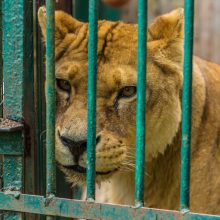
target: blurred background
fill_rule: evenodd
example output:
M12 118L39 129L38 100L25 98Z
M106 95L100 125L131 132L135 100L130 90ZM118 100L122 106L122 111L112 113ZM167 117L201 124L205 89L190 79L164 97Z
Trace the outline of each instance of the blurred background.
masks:
M195 42L194 53L199 56L203 58L220 64L220 4L220 0L195 0ZM137 0L130 0L128 4L123 7L119 9L115 9L108 7L100 1L100 19L122 20L128 22L137 22ZM149 13L149 24L157 16L170 11L178 7L184 7L184 0L148 0L149 4L148 15ZM88 0L67 0L57 0L57 8L61 8L68 11L73 13L76 17L82 20L86 21L88 13L87 12Z
M195 0L195 26L194 31L195 29L194 48L194 54L200 56L200 57L220 64L220 4L220 0ZM170 11L176 8L180 7L184 7L184 0L148 0L149 4L148 14L149 16L149 24L157 16ZM123 15L125 20L132 22L137 22L137 0L131 0L129 4L124 10Z

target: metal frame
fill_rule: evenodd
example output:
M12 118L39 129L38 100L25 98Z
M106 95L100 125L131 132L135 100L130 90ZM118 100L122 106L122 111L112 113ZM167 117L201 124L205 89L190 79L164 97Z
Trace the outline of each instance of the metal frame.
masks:
M188 211L189 209L190 195L189 197L190 177L190 156L191 134L191 112L192 90L192 76L193 44L194 10L194 0L185 0L185 20L184 31L185 35L184 40L184 76L182 96L182 135L181 158L181 170L180 193L180 209L183 211Z
M0 203L0 209L5 210L15 211L22 212L26 212L45 215L56 216L61 216L71 218L98 219L114 220L118 219L123 220L133 220L137 219L158 220L158 219L163 220L219 220L220 216L197 214L199 213L189 213L191 212L184 213L176 211L154 209L144 208L146 207L138 208L122 205L101 204L94 202L83 201L67 199L57 198L55 197L48 202L43 196L30 195L20 194L21 195L14 194L10 194L0 193L0 201L4 201L4 203Z
M147 33L147 7L148 1L144 0L139 0L138 3L138 61L137 67L138 71L137 84L137 105L136 122L137 120L136 127L136 154L135 187L135 203L137 207L142 207L144 204L144 176L145 154L145 127L146 119L145 121L146 99L146 67L147 55L146 51Z
M23 123L23 119L26 112L25 108L28 104L30 112L31 112L32 107L30 102L31 90L29 90L29 95L24 100L24 95L29 83L31 83L33 74L32 71L32 62L33 58L32 54L33 50L32 45L32 34L28 22L32 22L32 12L31 8L32 2L31 0L17 0L13 1L1 1L4 13L2 13L3 21L3 28L4 32L3 37L3 57L4 55L3 64L4 96L3 109L3 116ZM24 131L26 127L25 125L21 131L17 131L17 141L21 144L17 145L20 150L19 154L8 155L6 151L3 155L3 189L5 193L8 192L18 193L24 191L24 181L23 177L25 164L26 160L24 160L25 144L26 139ZM11 212L4 215L4 219L22 219L22 214ZM0 128L0 133L6 138L8 136L16 135L14 129L11 128L7 130ZM4 148L10 146L9 143L4 143L1 147L4 151ZM8 142L13 143L9 138ZM30 169L33 164L29 164ZM26 17L30 17L30 19L26 19ZM5 135L1 133L5 131Z
M96 122L96 83L97 61L97 33L98 5L96 0L89 0L89 33L88 60L89 65L88 74L88 123L87 190L87 201L83 201L60 198L56 197L55 172L55 60L55 20L54 16L55 0L46 0L47 13L46 18L46 90L47 106L46 110L47 118L46 123L47 129L46 133L47 157L47 176L46 197L37 195L23 194L24 146L25 127L18 124L6 129L0 127L0 135L1 139L0 148L0 154L4 154L3 173L4 192L0 192L0 210L6 210L10 212L4 216L4 219L22 219L22 213L28 213L46 215L49 219L53 219L52 215L73 218L102 219L152 219L182 219L199 220L220 219L220 216L207 215L191 213L189 209L189 187L190 153L191 115L192 71L193 30L194 0L185 0L185 26L184 55L184 77L182 111L182 136L181 169L180 211L162 210L145 208L143 203L144 193L143 187L144 181L145 124L146 70L146 61L147 53L146 49L147 11L147 0L138 0L138 68L137 113L136 158L135 191L135 206L116 205L108 204L100 204L95 202L95 162ZM32 45L33 41L27 38L30 34L27 29L25 19L30 15L30 10L26 10L26 6L32 4L30 0L10 0L4 1L3 11L4 35L4 85L5 94L4 97L4 116L16 121L23 123L25 104L24 96L28 80L26 76L33 69L32 62L33 56L27 56L31 51L26 50L26 42Z

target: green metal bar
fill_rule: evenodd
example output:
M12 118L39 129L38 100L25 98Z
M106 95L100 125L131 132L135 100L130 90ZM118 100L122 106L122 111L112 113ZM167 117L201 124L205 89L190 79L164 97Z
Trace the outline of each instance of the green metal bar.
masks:
M13 155L9 155L11 156L4 157L4 161L3 168L4 171L9 171L3 173L4 179L4 191L16 191L12 193L18 194L22 189L22 182L23 169L22 164L23 162L22 157L19 156L17 157ZM16 180L18 181L13 181Z
M26 76L31 73L29 67L28 69L29 65L32 60L27 48L32 45L27 44L27 38L33 36L28 35L29 31L27 29L25 20L27 19L28 15L30 16L29 12L26 7L30 0L14 0L12 1L3 1L3 25L4 29L3 40L3 52L4 56L3 63L4 68L3 69L4 91L3 116L9 118L20 121L23 121L24 116L25 100L24 101L25 93L25 89L27 82ZM4 189L8 189L9 193L19 193L19 191L23 190L24 185L23 182L23 168L24 170L23 162L24 164L23 156L8 155L4 155L4 162L3 166L4 170L4 174L3 178L4 186L3 184ZM16 213L9 213L6 215L4 215L4 219L22 219L22 214ZM24 141L23 140L21 146L24 150ZM23 139L23 135L21 131L21 139ZM8 160L10 163L7 164Z
M2 37L3 39L3 34L2 29L3 31L2 25L3 27L2 22L2 0L0 0L0 117L4 116L3 115L3 107L2 109L3 103L3 61L2 57L3 47L2 49L3 44L2 39L3 41Z
M25 0L17 0L13 1L3 1L3 15L4 37L4 86L5 90L4 99L4 116L6 116L20 121L23 117L23 106L24 102L23 97L23 86L24 68L23 64L24 60L24 14L24 8Z
M47 196L49 197L54 195L56 190L55 187L56 183L55 172L55 147L54 149L55 143L55 11L54 13L55 8L55 4L54 0L47 0L46 3L46 146L47 154L46 152L47 164Z
M97 0L89 0L89 31L88 54L88 121L87 144L87 199L95 199L95 155L96 135L96 89L97 57L97 24L98 14L97 10L98 6Z
M3 49L2 44L3 46L3 31L2 25L3 27L2 20L2 0L0 0L0 118L3 117L3 85L3 58L2 60ZM0 155L0 191L2 190L3 186L3 157L4 156ZM2 220L3 219L2 212L0 212L0 220Z
M54 197L56 189L56 177L55 154L55 4L54 0L46 0L46 163L47 171L46 175L47 181L47 203ZM54 218L48 216L46 219L51 220Z
M189 193L190 171L190 155L191 133L191 110L192 88L192 70L193 48L193 44L194 10L194 0L185 0L185 24L184 31L185 35L184 40L184 80L183 84L182 103L182 137L181 160L181 173L180 196L180 209L184 212L189 209Z
M4 180L3 190L9 193L11 193L16 197L20 195L20 191L22 191L23 187L23 158L20 156L16 156L6 155L8 156L4 156L3 163L3 182ZM4 216L4 220L21 220L22 218L22 214L19 214L14 212L16 210L12 210L13 212L7 213L2 216ZM1 203L3 203L6 201L2 200L1 199Z
M136 161L135 184L135 200L136 206L143 206L144 188L144 176L145 154L145 119L146 97L146 60L147 62L146 55L146 46L147 40L146 36L147 30L147 0L138 0L138 66L137 95L137 109L136 118L137 122L136 127Z
M43 215L60 216L71 218L95 219L116 220L133 220L142 219L159 220L157 219L164 220L220 220L220 216L200 214L194 213L187 213L183 214L182 212L166 210L152 209L143 207L141 208L137 208L125 205L118 205L94 203L81 201L77 200L63 199L54 197L49 204L45 205L45 199L43 196L31 195L19 194L21 195L13 194L0 193L0 201L5 201L0 203L0 210L16 211L23 212L39 214Z

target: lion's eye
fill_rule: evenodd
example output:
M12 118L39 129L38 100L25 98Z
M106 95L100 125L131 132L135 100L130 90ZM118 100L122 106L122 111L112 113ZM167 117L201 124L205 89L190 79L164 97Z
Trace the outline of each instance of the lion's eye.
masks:
M136 87L134 86L127 86L125 87L120 90L118 98L130 98L136 95Z
M127 86L123 88L119 91L117 98L116 96L116 98L114 103L114 107L117 108L119 103L119 100L122 99L128 99L134 97L136 94L136 90L137 90L136 86Z
M69 93L70 93L71 89L71 85L70 84L67 80L59 79L57 77L56 81L58 88Z

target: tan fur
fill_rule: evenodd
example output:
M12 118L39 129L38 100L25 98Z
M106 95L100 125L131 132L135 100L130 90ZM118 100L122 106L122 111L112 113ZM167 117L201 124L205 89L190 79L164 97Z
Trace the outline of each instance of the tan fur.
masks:
M179 210L180 157L181 103L181 96L183 77L182 69L183 51L183 9L178 9L156 19L149 29L147 46L148 50L147 71L147 104L146 147L145 206L152 207ZM114 107L115 99L120 89L126 86L136 86L137 44L137 25L120 22L99 21L98 34L98 58L97 103L97 136L101 136L101 141L96 147L96 171L112 171L110 175L97 175L97 182L101 182L101 192L105 188L106 197L105 201L114 203L133 204L134 200L134 178L133 180L135 157L135 118L136 98L120 99L118 107ZM220 164L220 119L219 115L220 109L220 67L194 56L193 80L192 127L191 175L190 207L192 211L207 213L220 214L220 180L219 176ZM87 134L87 60L88 24L80 22L61 11L56 11L56 77L68 80L71 84L72 88L70 96L64 92L57 90L57 107L56 134L60 133L79 141L85 139ZM72 165L73 159L68 149L61 144L58 134L56 137L56 157L59 164L64 165ZM85 175L62 168L71 183L85 183ZM42 30L43 36L45 36L45 9L39 8L39 20ZM86 153L84 153L79 162L80 166L86 167Z

